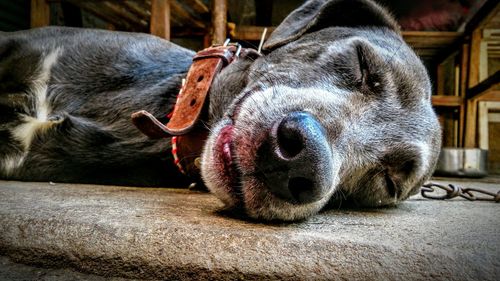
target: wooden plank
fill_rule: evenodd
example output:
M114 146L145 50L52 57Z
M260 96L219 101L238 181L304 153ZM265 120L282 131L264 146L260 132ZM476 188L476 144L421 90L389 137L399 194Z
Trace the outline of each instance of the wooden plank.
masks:
M478 138L479 148L486 150L488 150L489 145L488 142L488 108L485 103L486 102L479 102L478 105Z
M234 28L233 39L237 40L252 41L259 41L261 37L265 27L261 26L238 26L238 25ZM267 33L268 35L272 33L276 27L267 27L268 29Z
M124 7L123 3L116 3L109 1L102 1L102 4L103 8L107 10L107 12L115 15L120 18L121 18L130 23L133 25L140 26L143 28L147 28L148 27L148 23L146 20L139 18L135 15L130 12Z
M467 87L468 64L469 60L469 44L463 44L461 48L460 69L460 84L459 88L460 92L459 96L463 99L466 99ZM465 121L465 104L462 104L459 109L459 127L458 146L462 148L464 143Z
M178 7L178 4L175 0L170 0L170 18L171 34L174 32L172 32L174 27L179 28L186 28L185 24L188 22L190 15L185 12L179 15L179 14L174 11L175 7L174 8L174 4L177 4L176 7ZM144 4L145 8L148 12L149 14L150 15L151 7L151 2L150 0L146 0ZM187 17L189 18L182 18L182 16ZM150 16L149 16L147 20L150 20ZM192 28L195 26L189 26Z
M213 30L212 40L212 44L222 44L226 40L227 10L227 0L213 0L212 18Z
M480 29L476 29L472 34L470 50L469 73L469 77L468 88L471 88L475 86L479 83L479 71L481 59L481 45L482 33Z
M206 28L205 24L201 21L197 19L196 19L181 6L178 2L174 0L170 0L170 5L171 13L172 17L175 17L179 19L179 21L180 25L192 28L202 29Z
M446 49L438 48L414 48L413 46L413 49L417 55L421 58L425 60L442 61L443 55L444 54L446 54Z
M171 35L174 27L181 27L182 25L182 23L178 16L176 14L172 13L172 9L171 8L170 17L170 23L171 29ZM149 16L147 17L148 23L151 19L151 9L152 5L150 0L147 0L143 2L137 2L143 4L145 10ZM172 8L172 6L169 7Z
M498 90L490 89L480 96L481 97L476 98L477 101L500 101L500 90Z
M196 13L201 15L203 14L207 14L209 13L209 9L208 8L203 1L199 0L182 0L182 2L183 2L188 6Z
M126 0L128 1L123 1L122 3L124 6L126 8L132 13L145 20L150 20L151 15L150 8L148 8L144 5L139 4L142 2L134 1Z
M402 33L404 39L416 52L419 56L425 59L439 59L444 54L449 54L449 50L459 43L463 37L463 33L459 32L419 32L411 31ZM259 41L265 26L236 26L232 32L233 39L245 41ZM275 27L268 27L268 34L272 33Z
M31 28L41 27L50 25L50 6L46 0L31 0Z
M464 102L463 104L459 106L459 112L458 127L459 129L457 143L458 141L458 147L463 147L464 145L465 139L464 141L465 132L465 128L466 110L466 106Z
M185 10L181 4L174 0L170 0L170 33L174 35L174 27L178 30L182 30L182 34L188 34L187 29L194 29L193 36L197 36L200 30L206 31L206 24L202 21L197 18L193 17L190 13ZM147 20L149 21L151 17L151 8L152 6L151 1L145 1L136 3L143 3L142 7L147 14ZM138 13L138 11L134 11L139 7L132 7L135 1L128 1L130 2L127 7L129 8L131 12ZM138 6L138 4L135 5Z
M463 39L463 33L459 32L433 32L411 31L402 32L403 38L408 45L410 45L421 58L428 61L442 62L450 54L450 50L460 48L460 43Z
M142 29L138 29L138 26L131 25L131 24L114 13L107 7L103 5L101 1L91 1L69 0L65 0L96 16L97 17L110 24L117 30L138 31L145 31Z
M498 38L500 35L500 29L496 28L486 28L488 29L483 29L483 38L486 40L493 40L498 39Z
M491 123L500 123L500 113L488 113L488 121Z
M445 93L445 73L444 65L442 64L438 64L437 69L436 77L437 83L437 95L444 95Z
M432 32L410 31L402 32L403 39L411 46L415 48L437 48L442 49L448 46L456 44L462 37L464 33L458 32Z
M410 32L403 32L403 37L408 44L413 47L420 57L427 58L434 58L441 55L447 51L449 54L449 49L460 42L464 34L460 32L416 32L412 31ZM234 40L251 41L259 41L264 28L268 28L268 34L270 34L274 31L275 27L253 26L236 26L232 34Z
M469 44L463 44L462 46L460 56L461 54L460 63L460 95L462 98L466 98L467 88L468 69L469 65Z
M145 32L146 30L125 20L111 11L108 7L103 6L101 2L94 1L65 0L76 5L106 22L112 25L114 29L110 30L122 30L138 32Z
M488 101L484 102L488 108L488 110L500 110L500 101Z
M410 31L402 32L403 37L408 44L414 47L420 48L431 49L443 49L447 48L451 45L455 44L460 41L463 36L463 32L430 32ZM268 28L268 32L270 33L276 28L269 26L270 27L258 26L236 26L235 31L235 35L238 39L247 40L259 40L264 28Z
M463 105L464 102L462 98L458 96L444 95L435 95L431 96L433 106L452 107L457 107Z
M484 80L488 77L488 42L483 41L482 39L480 46L480 55L479 74L479 82L483 81Z
M150 29L150 33L165 39L170 40L170 0L151 0L151 12Z
M476 132L477 110L477 100L473 99L469 100L467 100L466 113L466 123L464 143L464 147L469 148L475 148L476 146L476 136L477 136Z
M500 88L500 70L497 70L496 72L485 80L475 86L467 91L467 99L477 99L484 95L487 92L491 90L496 90Z

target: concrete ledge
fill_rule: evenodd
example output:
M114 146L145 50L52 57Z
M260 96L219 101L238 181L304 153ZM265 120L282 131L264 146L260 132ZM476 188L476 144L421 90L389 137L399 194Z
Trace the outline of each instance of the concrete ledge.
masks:
M44 281L64 281L68 280L75 281L81 280L82 281L105 281L109 280L116 281L130 281L135 279L128 279L117 277L113 277L111 278L77 272L68 268L60 269L35 267L12 262L9 258L0 256L0 280L9 281L25 281L29 280Z
M221 204L213 195L178 189L153 189L103 186L12 182L0 181L0 255L8 256L17 262L63 268L72 268L82 272L108 277L152 279L282 279L425 280L429 279L464 280L496 280L500 274L500 204L480 202L472 203L458 199L450 202L430 201L416 196L396 208L369 210L331 210L299 223L270 225L247 222L217 214ZM479 187L498 189L498 184L475 184Z

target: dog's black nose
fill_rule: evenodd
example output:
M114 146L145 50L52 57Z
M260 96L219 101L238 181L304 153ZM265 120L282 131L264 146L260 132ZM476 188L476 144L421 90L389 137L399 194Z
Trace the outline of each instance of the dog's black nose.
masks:
M331 152L324 129L313 115L303 112L292 112L274 124L270 132L269 137L262 145L258 152L257 158L260 176L270 191L277 196L291 203L302 204L318 201L327 194L332 184L332 159Z

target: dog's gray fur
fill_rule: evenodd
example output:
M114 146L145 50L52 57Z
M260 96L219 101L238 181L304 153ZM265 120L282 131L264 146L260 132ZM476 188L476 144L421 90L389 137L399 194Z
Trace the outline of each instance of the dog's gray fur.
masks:
M211 88L208 125L211 131L202 156L202 176L208 188L229 207L243 209L249 216L260 219L277 219L292 220L308 217L323 208L327 203L345 199L363 206L379 206L395 204L413 194L432 173L440 147L440 129L430 103L431 87L425 68L411 49L404 43L392 18L379 6L368 0L311 0L296 10L277 29L266 43L265 56L244 58L226 68L217 78ZM48 28L0 35L0 176L7 179L125 184L142 186L171 184L179 180L170 162L168 140L148 140L130 124L130 113L143 108L160 117L170 110L182 78L186 73L194 53L149 35L62 28ZM328 185L322 198L308 204L294 204L275 196L259 177L258 154L273 125L291 112L307 112L317 120L324 130L327 157L317 164L303 163L318 168ZM228 178L217 142L220 130L232 125L231 156L236 166L238 178Z

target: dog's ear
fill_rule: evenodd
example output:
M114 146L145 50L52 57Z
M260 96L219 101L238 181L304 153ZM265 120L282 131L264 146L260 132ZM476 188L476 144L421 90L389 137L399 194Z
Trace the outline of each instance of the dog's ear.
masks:
M309 0L290 14L284 20L271 35L262 48L268 51L293 41L305 34L325 28L335 26L349 27L364 26L381 26L390 28L399 33L399 27L397 23L384 8L370 0Z

